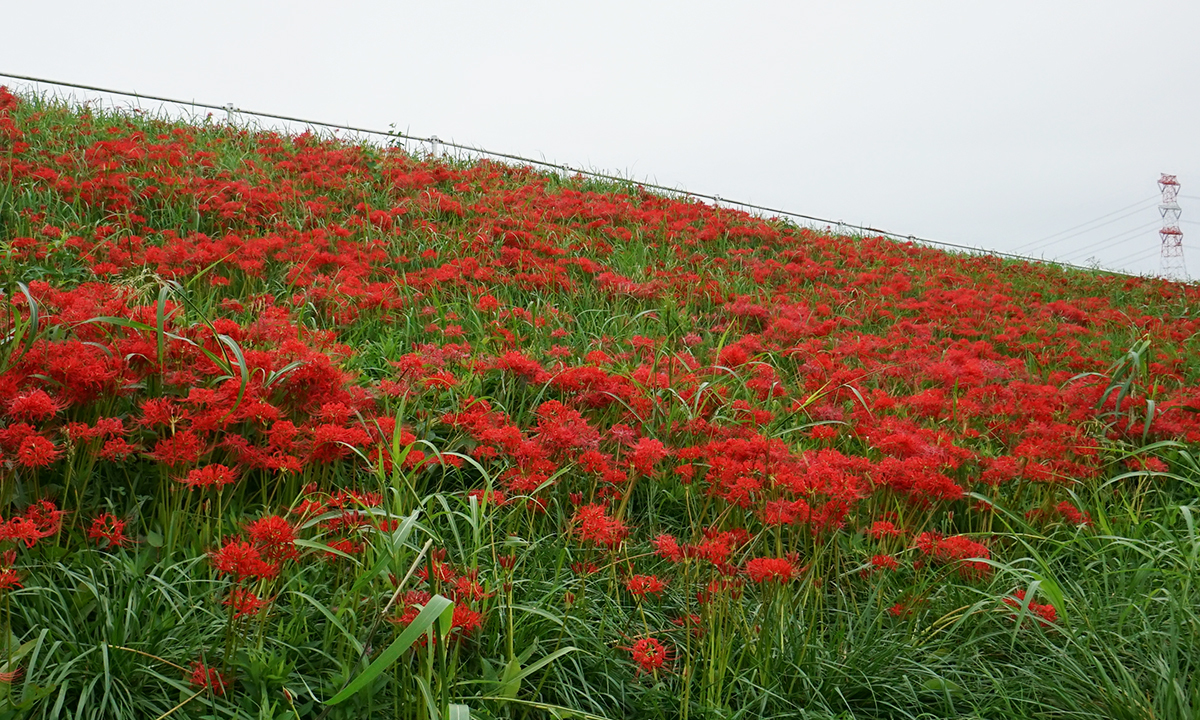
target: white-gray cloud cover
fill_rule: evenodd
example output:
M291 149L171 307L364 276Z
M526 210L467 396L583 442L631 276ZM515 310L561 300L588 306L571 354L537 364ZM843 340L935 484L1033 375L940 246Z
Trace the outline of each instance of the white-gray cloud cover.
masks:
M1145 272L1158 270L1156 181L1160 172L1177 173L1181 182L1186 254L1192 276L1200 276L1200 45L1200 2L653 2L228 2L49 2L6 6L0 70L369 127L397 129L626 175L663 184L940 240ZM1076 232L1037 240L1129 205L1135 206Z

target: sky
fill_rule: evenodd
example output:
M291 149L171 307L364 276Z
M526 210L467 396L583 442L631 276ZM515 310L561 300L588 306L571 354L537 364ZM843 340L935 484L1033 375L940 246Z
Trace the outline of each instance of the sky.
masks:
M1178 176L1186 262L1192 278L1200 274L1200 2L1019 1L996 3L926 1L758 2L657 1L557 2L349 2L72 2L43 0L6 6L0 73L10 73L428 136L805 214L951 243L1146 274L1159 272L1159 175ZM29 90L30 84L0 77L0 84Z

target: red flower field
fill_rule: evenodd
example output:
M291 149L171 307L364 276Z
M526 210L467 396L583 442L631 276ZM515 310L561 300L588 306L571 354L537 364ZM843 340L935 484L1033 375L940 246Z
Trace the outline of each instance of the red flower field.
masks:
M1200 428L1200 287L952 254L875 237L849 237L623 186L485 161L457 161L333 139L77 110L0 90L0 535L6 640L1 701L33 717L156 717L178 708L177 717L566 717L737 717L909 717L1181 716L1200 710L1194 550ZM1178 613L1145 604L1163 596Z

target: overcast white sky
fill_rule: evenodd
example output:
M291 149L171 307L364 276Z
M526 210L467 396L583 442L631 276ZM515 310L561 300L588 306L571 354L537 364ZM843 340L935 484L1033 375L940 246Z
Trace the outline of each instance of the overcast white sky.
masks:
M1179 175L1188 271L1200 275L1200 1L973 2L879 1L805 2L568 2L252 2L40 2L6 3L0 71L383 129L396 129L623 175L699 192L945 241L1138 271L1158 271L1157 179L1162 172ZM1062 231L1130 206L1070 234Z

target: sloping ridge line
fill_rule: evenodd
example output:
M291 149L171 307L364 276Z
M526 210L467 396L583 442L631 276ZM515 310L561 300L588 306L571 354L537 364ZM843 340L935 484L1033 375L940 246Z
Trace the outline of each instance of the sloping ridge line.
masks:
M229 111L251 116L298 123L310 126L345 130L358 133L408 140L423 143L437 143L467 152L507 159L576 174L623 183L633 183L642 187L769 213L774 215L801 219L888 237L901 241L931 245L1040 264L1053 265L1091 272L1133 277L1137 275L1116 270L1090 267L992 250L897 233L873 227L856 225L781 209L768 207L729 199L722 196L677 189L653 183L641 182L618 176L486 149L444 140L435 136L423 137L392 131L384 131L219 105L178 99L22 75L0 72L0 77L148 100L219 111Z

